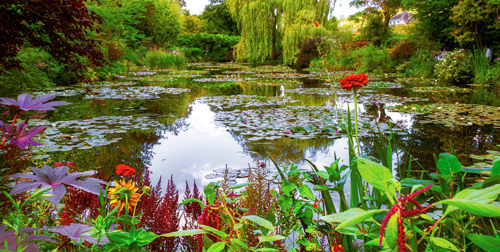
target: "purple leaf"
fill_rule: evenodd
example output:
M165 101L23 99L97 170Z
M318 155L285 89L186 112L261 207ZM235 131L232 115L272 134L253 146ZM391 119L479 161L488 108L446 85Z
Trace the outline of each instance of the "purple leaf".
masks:
M93 227L81 224L70 223L70 225L68 226L57 226L52 228L51 231L62 235L67 237L77 243L78 243L82 240L94 244L98 241L97 240L96 238L89 235L83 235L93 229ZM102 237L99 243L100 245L104 245L106 242L110 242L109 241L105 236L103 237Z
M94 171L67 173L69 168L65 166L57 167L53 169L49 165L44 165L43 169L30 167L36 175L20 173L8 176L15 178L26 178L34 181L28 182L18 182L12 189L10 193L12 195L31 190L39 186L43 189L49 189L46 193L55 195L46 199L53 203L57 206L59 202L66 192L65 184L98 195L100 194L101 184L106 184L104 181L93 178L85 178L78 180L80 177L93 175Z
M6 231L6 225L0 225L0 241L1 247L5 247L4 246L6 240L8 244L8 251L12 251L15 249L16 245L19 246L21 245L26 247L25 251L40 251L37 244L33 241L47 241L55 243L51 238L45 235L25 235L28 233L36 231L42 228L22 228L18 231L20 231L20 237L24 234L24 239L18 244L16 244L16 236L15 231Z
M10 140L10 144L15 144L24 150L26 147L26 145L34 145L38 146L43 144L31 140L31 138L38 134L42 130L46 127L45 126L33 127L26 131L28 125L26 121L20 123L15 127L0 121L0 129L9 134L0 134Z
M13 99L4 97L0 98L1 102L0 103L6 105L22 110L26 111L31 110L57 110L53 106L67 105L71 103L60 101L51 102L43 104L43 102L50 100L54 98L60 94L47 94L41 95L32 100L33 96L31 94L25 93L26 94L21 94L17 97L17 101Z

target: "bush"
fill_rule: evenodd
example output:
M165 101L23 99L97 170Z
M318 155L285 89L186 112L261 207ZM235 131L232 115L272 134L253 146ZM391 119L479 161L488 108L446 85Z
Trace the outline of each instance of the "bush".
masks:
M297 71L301 71L304 68L308 68L310 64L311 60L319 56L318 47L322 40L319 38L314 38L308 40L301 45L300 51L298 55L297 56L296 67Z
M407 40L404 41L396 42L396 46L390 55L391 60L398 62L404 61L410 59L414 53L414 44L410 42Z
M456 50L450 51L445 53L442 60L439 61L436 66L435 71L437 79L446 83L465 83L471 80L472 75L470 67L467 62L469 57L464 49Z
M164 51L160 50L152 50L145 54L146 62L147 66L156 69L161 69L180 68L185 65L185 60L183 56L179 52L175 51L171 52L167 50Z
M371 44L370 45L361 49L361 55L363 55L362 60L362 66L360 71L365 72L374 72L378 74L390 71L393 63L389 55L389 51L384 47L378 48Z
M187 62L196 62L203 61L205 52L205 50L198 48L190 48L184 47L186 48L182 48L181 51L185 58Z
M198 33L196 34L190 34L184 35L179 38L178 45L182 47L197 48L202 50L205 52L201 55L204 60L208 61L225 62L226 60L225 56L229 50L230 50L240 41L240 37L234 36L229 36L217 34L212 34Z

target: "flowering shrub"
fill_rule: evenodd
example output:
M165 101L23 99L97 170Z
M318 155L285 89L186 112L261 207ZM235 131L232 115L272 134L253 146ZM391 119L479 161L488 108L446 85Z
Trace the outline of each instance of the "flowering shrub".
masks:
M396 46L390 54L391 60L399 62L403 60L407 60L413 55L415 51L414 47L415 47L413 43L412 43L407 40L403 40L405 41L396 42Z
M445 53L442 60L441 59L435 68L436 77L437 79L446 83L463 83L469 81L471 78L471 71L470 67L468 63L468 56L467 52L463 49L459 49Z

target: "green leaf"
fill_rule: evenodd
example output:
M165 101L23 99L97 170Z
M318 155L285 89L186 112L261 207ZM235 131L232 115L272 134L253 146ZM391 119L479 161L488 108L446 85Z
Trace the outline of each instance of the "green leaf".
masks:
M500 160L497 160L494 164L491 170L491 175L500 175Z
M298 187L299 190L301 195L310 199L310 200L314 200L314 195L312 191L308 185L304 184L303 185L302 187Z
M448 199L437 202L440 203L448 204L464 211L466 211L476 215L487 217L500 217L500 207L495 205L484 203L477 201L472 200L456 199ZM450 212L447 208L447 213Z
M180 205L181 205L193 202L198 202L200 204L202 212L204 210L205 206L201 200L195 199L188 199L184 201L179 204Z
M456 173L461 171L462 167L461 163L458 161L457 157L451 154L447 153L443 153L439 154L439 159L437 162L437 167L442 174L445 175L452 175Z
M395 214L389 219L388 225L387 223L387 228L384 235L385 240L388 246L393 249L397 247L398 243L397 241L398 239L398 216L399 215Z
M263 243L264 242L272 242L274 241L286 239L286 237L279 235L262 235L258 237L259 241L259 242Z
M500 175L494 175L485 179L483 182L482 188L486 188L500 183Z
M261 248L257 249L252 249L252 251L279 251L277 249L271 248Z
M496 238L491 236L470 233L466 235L467 238L472 241L475 245L484 250L490 252L500 252L500 240Z
M207 251L208 252L219 252L223 251L225 247L225 243L223 242L218 242L216 243L211 246L210 247Z
M459 252L458 248L453 244L447 240L443 238L435 237L430 237L431 242L435 244L437 246L448 250L455 251Z
M311 174L316 175L328 180L330 178L330 174L329 176L328 172L324 171L317 171L319 172L315 172Z
M227 234L223 232L212 227L200 224L199 226L203 229L212 233L220 236L223 237L223 238L227 236Z
M215 192L218 187L219 187L216 183L212 182L211 182L206 186L204 188L204 192L207 198L209 204L211 205L214 203L215 197Z
M193 229L191 230L183 230L175 232L173 232L161 235L160 236L168 237L183 236L189 236L199 234L205 234L210 233L202 229Z
M295 185L285 180L283 180L282 183L282 189L283 193L287 196L290 196L290 193L295 189Z
M242 227L244 226L240 223L236 223L238 224L234 225L233 230L237 230L241 228Z
M379 164L367 159L363 157L359 157L357 161L358 170L363 178L371 185L376 188L383 193L387 192L396 197L395 192L395 187L389 187L387 182L393 178L391 171L387 168Z
M255 182L249 182L245 183L239 184L232 186L230 186L229 189L238 189L244 187L248 185L255 184Z
M152 242L158 237L158 235L152 232L144 232L146 233L141 233L136 240L137 244L141 247L151 243Z
M412 187L416 185L429 186L427 185L433 184L433 186L431 186L431 190L439 192L442 192L442 190L440 186L435 185L435 184L433 181L429 180L421 180L413 178L406 178L402 180L401 181L401 185L404 186Z
M274 227L273 224L269 221L262 218L258 216L252 215L248 215L250 216L245 216L240 219L244 219L249 220L271 231L274 231Z
M233 244L237 244L238 245L246 250L250 249L249 248L246 244L245 242L240 239L230 239L230 240Z
M336 230L344 228L359 223L363 221L373 221L372 216L380 212L387 211L382 209L366 211L360 208L352 208L348 210L341 213L328 215L326 216L322 216L321 219L327 222L332 223L341 223L336 228Z

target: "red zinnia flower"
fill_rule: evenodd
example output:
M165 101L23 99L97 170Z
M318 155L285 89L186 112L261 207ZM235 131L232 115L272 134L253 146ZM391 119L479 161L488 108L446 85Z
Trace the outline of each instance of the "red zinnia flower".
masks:
M134 175L135 175L136 171L135 169L129 166L122 164L120 164L116 166L116 173L121 176L130 177Z
M350 75L348 76L342 79L341 79L340 83L342 88L347 90L349 91L352 89L353 85L357 87L358 88L360 88L368 83L368 79L366 74L364 73L360 73L362 74Z
M315 26L318 27L319 27L319 24L316 22L314 22Z

